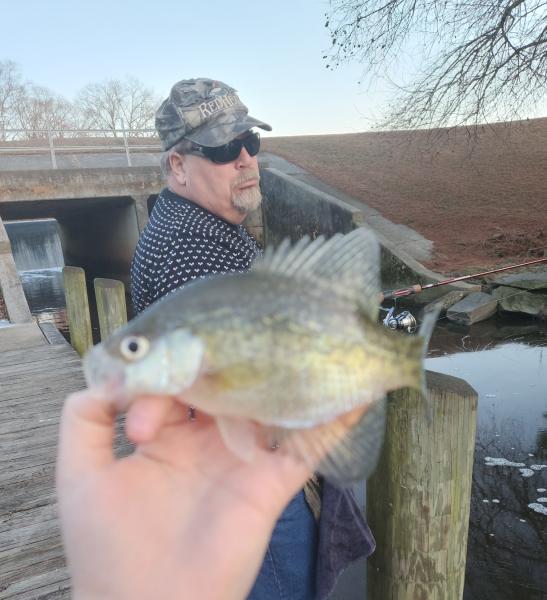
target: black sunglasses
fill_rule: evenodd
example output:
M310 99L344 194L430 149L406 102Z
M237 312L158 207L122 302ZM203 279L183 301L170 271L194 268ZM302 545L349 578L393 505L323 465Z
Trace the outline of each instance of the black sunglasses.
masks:
M239 156L244 146L250 156L254 156L259 152L260 146L260 136L258 132L250 132L243 138L236 138L221 146L215 147L211 147L196 145L192 145L191 152L199 153L213 162L217 164L225 164L236 160Z

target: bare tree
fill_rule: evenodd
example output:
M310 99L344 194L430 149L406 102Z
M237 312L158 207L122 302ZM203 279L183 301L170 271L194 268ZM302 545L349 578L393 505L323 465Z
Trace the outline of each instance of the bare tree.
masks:
M56 130L56 137L65 137L65 130L75 128L73 105L66 100L45 87L37 86L30 86L22 93L15 109L19 128L26 130L20 137L31 139L43 138L47 136L47 130Z
M112 135L117 136L122 123L128 130L135 130L153 128L155 111L159 103L151 90L135 78L129 78L124 81L113 79L98 83L93 83L86 86L79 93L75 103L79 112L82 128L106 129L112 131Z
M329 69L351 60L359 60L364 66L364 77L373 80L376 76L393 77L390 70L401 67L401 58L414 65L409 83L398 84L398 91L382 125L406 128L469 124L518 118L546 98L547 68L547 1L541 0L331 0L331 10L326 15L325 25L330 32L332 45L325 57Z
M125 91L125 101L122 105L123 119L127 128L132 131L146 129L154 129L155 113L160 103L160 101L151 90L147 88L135 78L128 78L125 83L124 87ZM132 135L140 135L137 133L132 133Z
M23 83L21 75L17 66L13 61L0 61L0 140L5 140L9 137L6 130L16 127L16 108L25 90L25 84Z

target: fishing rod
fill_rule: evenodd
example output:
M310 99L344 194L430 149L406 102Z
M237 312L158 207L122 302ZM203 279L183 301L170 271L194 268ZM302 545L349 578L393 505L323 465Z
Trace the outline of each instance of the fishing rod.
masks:
M537 259L523 263L518 264L464 276L450 278L442 281L424 285L416 284L408 287L395 290L385 291L380 294L380 302L392 299L396 300L400 298L420 293L425 290L466 280L527 266L535 265L543 263L547 263L547 257L541 259ZM413 315L408 311L404 311L397 315L394 314L395 306L389 309L385 309L388 313L383 320L383 324L391 329L406 329L410 334L416 330L417 322Z
M425 290L457 282L514 269L518 268L547 262L547 257L518 264L482 272L464 276L456 277L437 282L424 285L416 284L406 288L396 289L398 290L385 291L380 294L380 300L382 301L390 299L395 299L408 296L419 293Z

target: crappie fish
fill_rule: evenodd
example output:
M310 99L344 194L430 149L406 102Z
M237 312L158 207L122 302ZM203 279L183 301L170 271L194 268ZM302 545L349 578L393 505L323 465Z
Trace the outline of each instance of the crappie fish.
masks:
M185 402L215 417L226 446L247 461L258 444L294 454L311 465L321 464L315 470L336 484L345 485L368 476L375 465L384 436L385 392L404 387L424 389L423 356L437 315L427 316L420 336L406 336L378 324L380 283L379 272L379 245L371 232L361 227L349 234L315 239L304 238L292 246L287 239L275 251L267 250L248 272L219 275L195 281L164 297L92 350L83 361L88 385L113 385L125 395L168 394L183 396Z

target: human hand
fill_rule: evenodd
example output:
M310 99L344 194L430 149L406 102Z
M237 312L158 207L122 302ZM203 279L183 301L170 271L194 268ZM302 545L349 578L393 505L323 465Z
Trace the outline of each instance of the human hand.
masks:
M218 599L227 600L244 599L250 590L260 567L275 523L286 505L310 475L310 470L287 455L258 449L251 463L243 462L226 449L213 419L201 413L192 421L188 419L187 407L171 397L140 397L129 407L126 417L126 435L137 447L132 455L116 460L112 450L116 414L120 411L115 398L102 391L87 390L68 397L63 410L57 468L57 488L63 540L73 584L73 599L78 600Z

